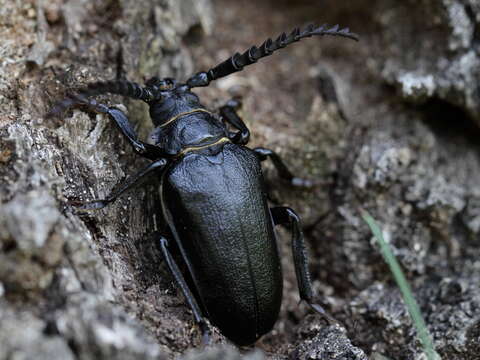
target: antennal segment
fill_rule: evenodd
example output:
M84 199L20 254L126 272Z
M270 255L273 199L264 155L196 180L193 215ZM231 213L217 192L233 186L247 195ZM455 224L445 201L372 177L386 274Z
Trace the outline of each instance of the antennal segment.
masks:
M47 113L46 117L52 117L60 114L70 107L89 103L88 97L100 95L108 93L120 95L147 102L152 100L154 96L150 90L142 87L136 83L127 81L109 81L105 82L97 82L88 84L87 87L79 89L75 94L70 95L65 99L59 102Z
M330 28L326 24L316 27L311 23L302 32L299 28L295 28L289 35L283 33L274 40L270 38L266 40L260 47L253 46L244 52L243 54L237 53L228 59L207 71L198 73L187 80L187 84L190 88L203 86L207 86L212 81L242 70L246 66L254 63L263 57L269 56L274 52L304 38L316 35L324 35L339 36L349 38L358 41L358 35L354 33L350 32L349 28L340 29L338 24Z

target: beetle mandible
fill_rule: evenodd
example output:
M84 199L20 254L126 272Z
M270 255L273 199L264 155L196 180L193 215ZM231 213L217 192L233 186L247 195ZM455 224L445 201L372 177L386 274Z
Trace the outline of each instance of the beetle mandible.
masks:
M146 175L157 175L162 208L169 231L159 238L162 255L177 285L182 292L202 333L203 343L209 342L209 332L205 316L228 338L239 345L251 344L264 334L271 330L278 316L282 298L282 277L274 230L276 224L291 224L292 233L292 250L300 297L315 311L331 319L321 306L314 303L300 219L294 211L287 207L269 207L260 163L270 157L279 175L294 185L307 186L309 181L295 177L275 152L264 148L250 149L246 147L250 134L249 130L237 113L239 102L232 100L219 109L220 118L206 109L191 89L197 87L209 86L210 82L238 71L275 51L301 39L315 35L333 35L358 40L358 36L346 28L308 25L303 31L296 27L288 36L284 33L274 40L268 39L259 47L253 46L241 54L237 53L208 71L196 73L184 83L178 83L172 78L152 78L143 86L127 81L112 81L92 83L54 106L48 115L57 116L69 107L82 105L96 112L106 114L115 124L136 152L152 162L123 183L105 199L81 203L78 207L83 210L101 209L137 184ZM154 129L151 136L153 144L140 141L126 115L117 108L105 106L87 98L105 93L118 94L147 102ZM175 241L194 285L192 291L171 254L169 241ZM225 123L237 130L231 132Z

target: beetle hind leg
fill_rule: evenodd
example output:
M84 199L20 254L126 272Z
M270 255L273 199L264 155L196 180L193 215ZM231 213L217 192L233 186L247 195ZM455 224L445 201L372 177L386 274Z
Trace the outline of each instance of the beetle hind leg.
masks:
M160 243L161 251L164 259L177 285L180 289L184 296L193 314L195 322L197 323L202 333L202 345L205 346L210 343L210 333L209 329L208 324L203 316L200 308L193 294L185 280L181 272L171 254L168 248L168 241L165 237L160 237Z
M313 302L313 294L310 274L308 270L308 262L302 229L300 219L293 209L286 207L274 207L270 209L273 219L275 225L284 224L290 224L292 232L292 249L294 264L300 297L300 298L308 304L308 306L318 313L331 324L338 323L322 306Z

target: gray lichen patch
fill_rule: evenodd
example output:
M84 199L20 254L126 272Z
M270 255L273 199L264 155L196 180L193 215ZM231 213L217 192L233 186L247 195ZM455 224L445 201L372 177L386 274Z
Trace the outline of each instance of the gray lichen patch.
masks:
M18 194L10 201L4 204L0 209L0 245L4 250L0 255L0 278L8 291L21 292L29 292L47 288L52 280L54 268L61 262L64 239L55 232L55 226L59 220L60 215L54 200L44 188L24 194Z
M71 360L76 359L75 353L61 336L52 334L48 336L45 334L46 322L26 311L19 311L11 307L4 301L0 299L0 350L0 360L6 360L14 358L25 359L37 359L41 360L56 359L60 359Z
M165 359L163 352L153 338L148 335L140 324L129 316L125 314L123 310L88 294L80 294L76 296L71 296L64 310L57 313L54 312L51 316L49 325L57 330L60 335L69 342L70 346L75 349L80 358L88 359L93 352L102 358L123 359L136 359L140 357L144 359Z
M464 109L478 124L480 111L480 105L478 85L480 81L480 59L478 53L478 35L475 30L480 22L475 17L475 5L471 3L452 0L428 1L417 5L419 13L423 11L427 14L423 19L415 17L405 17L403 6L394 7L391 11L391 20L395 23L408 23L410 28L417 32L423 41L412 41L407 44L410 35L393 26L388 20L382 31L382 37L389 40L384 48L380 50L383 56L376 58L383 68L382 73L385 80L398 87L405 100L417 103L437 98ZM405 45L404 51L399 51L398 46L399 42ZM436 48L430 50L434 43ZM417 58L411 54L418 54Z
M54 200L44 188L39 190L17 195L11 201L6 203L1 209L2 213L0 217L2 220L2 233L1 238L5 239L7 238L18 239L16 244L20 251L24 251L30 249L39 249L44 247L53 228L59 219L60 215Z
M208 348L204 350L190 350L178 360L181 360L244 360L264 360L265 358L264 354L259 350L250 351L244 354L240 353L237 349L231 346L220 346Z
M291 358L302 360L340 359L363 360L367 360L367 357L361 349L352 345L344 330L338 326L327 326L321 325L316 321L311 321L311 317L299 330L299 334L301 334L302 343L292 351Z
M431 74L424 76L420 74L416 74L409 72L398 77L398 81L402 86L401 90L404 97L417 101L422 100L424 101L429 98L433 95L436 86L434 78Z

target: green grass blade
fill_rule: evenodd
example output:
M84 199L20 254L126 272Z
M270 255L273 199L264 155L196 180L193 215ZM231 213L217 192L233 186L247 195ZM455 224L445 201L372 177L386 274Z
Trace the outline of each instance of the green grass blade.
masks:
M404 300L417 331L418 336L422 344L428 360L442 360L435 350L429 333L417 303L413 295L410 287L397 260L393 254L390 247L385 241L381 230L371 215L364 210L361 210L362 217L369 227L380 247L382 255L387 263L402 294Z

